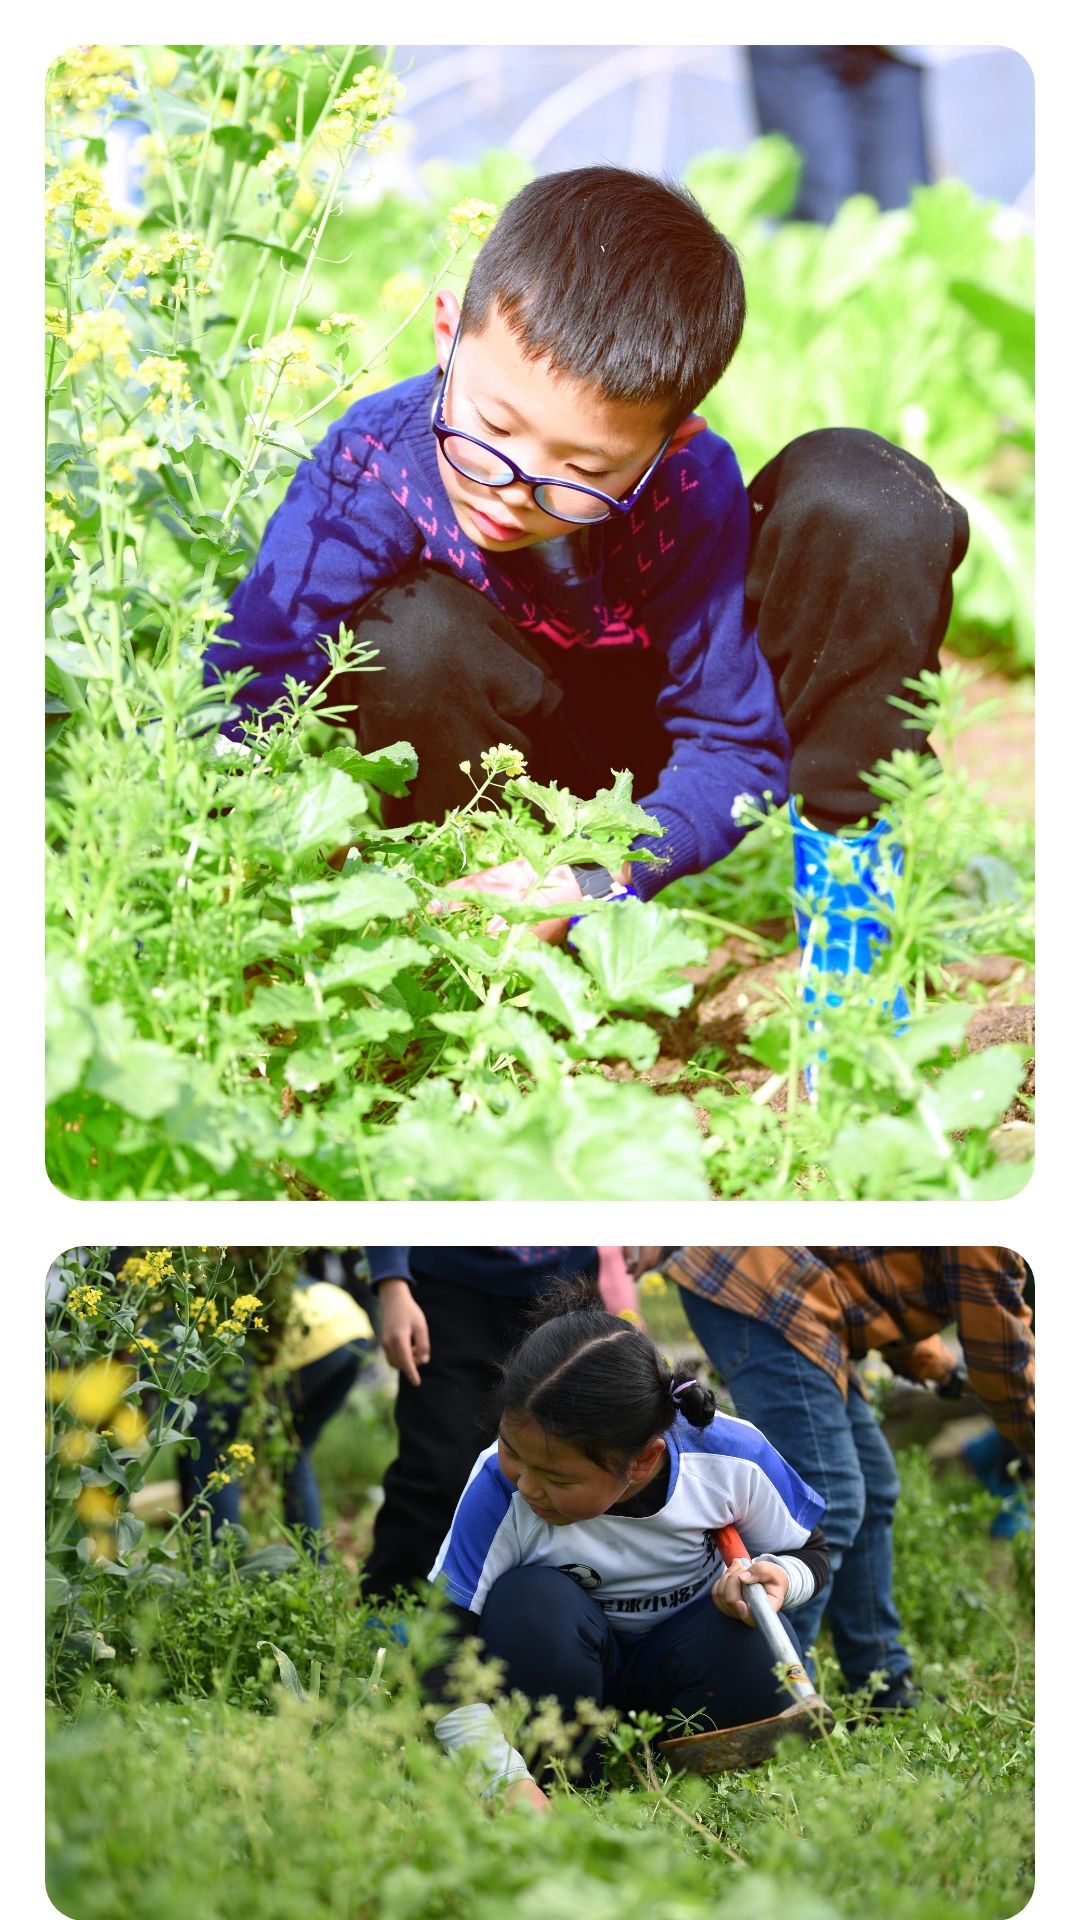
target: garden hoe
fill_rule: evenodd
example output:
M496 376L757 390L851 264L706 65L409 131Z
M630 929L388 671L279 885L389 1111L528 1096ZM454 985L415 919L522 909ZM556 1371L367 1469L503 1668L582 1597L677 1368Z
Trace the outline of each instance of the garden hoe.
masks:
M673 1768L702 1774L750 1768L770 1758L782 1738L795 1734L811 1739L831 1730L835 1716L809 1680L793 1641L760 1585L748 1585L741 1589L758 1630L763 1634L777 1664L783 1664L785 1682L795 1696L793 1704L771 1718L739 1726L660 1741L659 1748ZM749 1563L749 1557L737 1529L732 1525L718 1529L715 1539L727 1566Z

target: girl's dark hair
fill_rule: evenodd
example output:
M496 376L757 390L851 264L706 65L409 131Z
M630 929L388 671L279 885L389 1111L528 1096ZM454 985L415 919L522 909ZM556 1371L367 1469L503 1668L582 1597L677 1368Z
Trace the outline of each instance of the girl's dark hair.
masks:
M544 1294L534 1316L539 1322L505 1361L491 1407L494 1425L505 1415L534 1421L548 1435L564 1440L601 1467L621 1465L638 1453L651 1439L671 1427L680 1412L696 1428L708 1427L716 1410L716 1399L687 1366L672 1370L649 1334L637 1325L605 1311L591 1282L583 1278L557 1284Z
M616 167L592 166L543 176L525 187L507 204L475 262L462 303L461 333L482 329L493 305L515 333L527 358L550 358L554 368L599 389L607 399L662 405L671 428L688 415L723 374L740 340L745 317L745 287L735 248L711 223L694 197L681 185Z

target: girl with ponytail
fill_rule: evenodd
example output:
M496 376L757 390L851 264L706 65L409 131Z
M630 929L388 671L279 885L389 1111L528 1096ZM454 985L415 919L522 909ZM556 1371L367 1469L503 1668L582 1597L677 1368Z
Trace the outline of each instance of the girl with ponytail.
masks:
M747 1583L761 1583L774 1609L793 1610L814 1596L828 1575L828 1552L817 1524L824 1504L752 1424L718 1413L714 1396L687 1368L672 1370L644 1328L604 1311L592 1289L570 1282L544 1295L538 1323L504 1363L491 1414L499 1439L478 1458L430 1577L445 1592L461 1624L505 1664L505 1686L535 1699L554 1694L568 1716L583 1696L625 1713L635 1708L690 1718L720 1728L769 1717L790 1704L740 1594ZM509 1781L507 1797L550 1805L484 1705L464 1705L446 1714L434 1729L447 1749L471 1748L488 1792ZM716 1546L715 1530L734 1521L752 1557L750 1565L726 1567ZM442 1671L428 1679L438 1696L445 1688Z

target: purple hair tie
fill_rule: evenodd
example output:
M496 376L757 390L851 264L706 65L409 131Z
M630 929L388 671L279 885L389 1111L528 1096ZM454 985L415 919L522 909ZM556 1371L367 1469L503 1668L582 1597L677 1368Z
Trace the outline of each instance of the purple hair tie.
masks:
M680 1397L686 1390L699 1384L696 1377L683 1382L677 1386L673 1386L669 1389L670 1397L677 1406Z

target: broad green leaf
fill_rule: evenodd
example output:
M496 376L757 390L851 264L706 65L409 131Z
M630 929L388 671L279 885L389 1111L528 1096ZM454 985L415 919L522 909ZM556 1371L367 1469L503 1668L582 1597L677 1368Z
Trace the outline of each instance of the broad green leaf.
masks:
M376 918L399 919L416 907L416 896L406 882L397 875L372 867L356 868L354 863L348 876L329 882L320 881L293 887L289 894L293 923L297 933L303 937L314 929L347 931L360 929Z
M644 1022L623 1019L606 1022L593 1029L586 1039L571 1045L571 1051L577 1057L588 1059L616 1058L625 1060L639 1072L655 1063L660 1048L660 1035Z
M423 966L430 958L425 947L417 940L402 936L388 936L378 940L369 939L338 946L329 961L318 969L319 984L325 990L353 987L375 990L384 987L405 967Z
M305 984L277 983L273 985L258 988L253 994L248 1010L252 1022L259 1030L273 1026L288 1028L310 1022L318 1018L318 1008L313 990Z
M944 1052L962 1046L971 1010L968 1006L954 1004L940 1008L911 1021L907 1032L896 1038L896 1048L908 1066L914 1068L933 1060Z
M530 947L520 949L514 960L514 969L532 983L531 1010L551 1015L577 1042L583 1040L598 1023L601 1014L590 1004L591 988L588 979L566 954L544 943L536 942Z
M128 1016L118 1007L111 1004L94 1010L96 1050L85 1079L86 1087L137 1118L148 1121L164 1114L177 1103L189 1079L192 1064L160 1044L139 1038Z
M941 1182L942 1161L917 1117L877 1114L843 1127L833 1141L828 1160L829 1169L843 1197L862 1198L910 1198L913 1184Z
M575 927L574 940L584 963L596 981L605 1002L610 1007L641 1006L673 1014L690 1001L694 990L690 982L679 978L674 969L701 962L706 952L701 938L687 932L673 913L656 903L628 902L591 915Z
M403 797L418 771L417 757L411 744L401 741L368 756L349 746L334 747L323 756L323 760L341 769L353 780L366 781L393 797Z
M272 860L283 860L320 847L335 847L348 839L353 825L363 815L364 807L354 782L335 768L312 760L276 785L265 779L244 784L242 794L253 851L261 851Z
M968 1056L948 1068L932 1083L924 1104L934 1108L944 1131L951 1132L974 1127L988 1129L1000 1120L1018 1091L1024 1077L1025 1055L1020 1047L999 1045Z
M46 961L45 1027L46 1031L46 1105L50 1104L78 1086L84 1069L94 1050L93 1010L84 973L75 961L51 956Z

